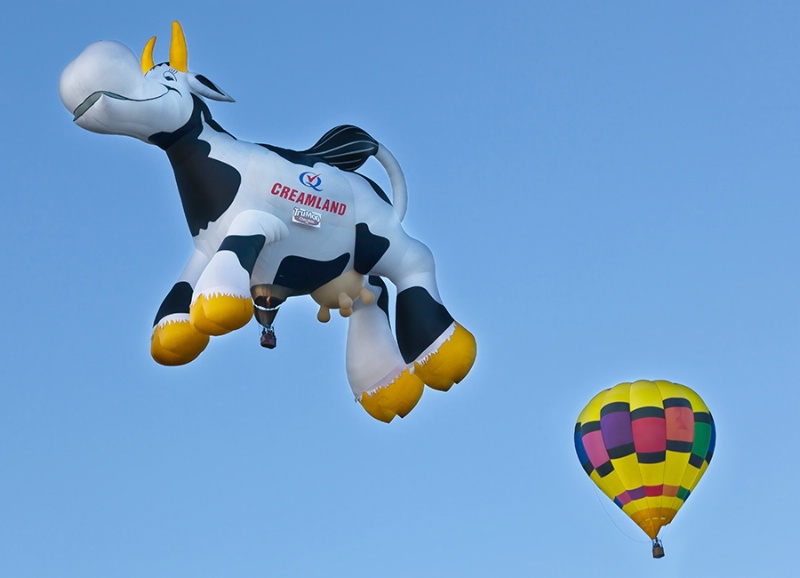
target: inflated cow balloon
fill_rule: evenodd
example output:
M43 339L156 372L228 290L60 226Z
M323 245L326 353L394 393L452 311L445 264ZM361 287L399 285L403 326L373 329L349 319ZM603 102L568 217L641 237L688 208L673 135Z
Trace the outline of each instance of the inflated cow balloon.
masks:
M186 43L179 23L173 23L169 62L153 64L154 37L147 43L140 62L126 46L114 41L99 41L87 47L63 72L59 84L60 97L79 127L95 132L131 136L164 149L171 163L195 249L188 263L156 314L151 343L152 358L165 366L190 363L206 348L210 337L241 329L254 316L263 327L262 346L274 347L273 321L278 308L288 297L309 294L320 304L319 320L328 321L330 308L349 318L346 359L348 377L355 396L371 416L387 422L412 410L426 385L444 391L465 377L475 360L476 346L473 336L453 319L442 303L436 283L433 256L426 246L406 233L400 225L408 204L403 173L391 153L362 129L343 125L328 132L310 149L298 151L237 140L214 121L204 99L230 101L234 100L206 77L188 71ZM392 189L392 202L374 182L355 172L372 155L386 169ZM389 326L387 288L381 277L388 278L396 287L396 341Z

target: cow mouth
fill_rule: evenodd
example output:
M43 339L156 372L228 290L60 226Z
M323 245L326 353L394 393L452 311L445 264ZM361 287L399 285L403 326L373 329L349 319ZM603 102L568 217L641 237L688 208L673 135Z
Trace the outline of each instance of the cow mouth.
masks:
M164 87L168 89L163 93L155 97L140 99L134 99L108 91L97 91L88 96L73 112L74 115L73 122L78 120L84 114L103 96L117 100L136 102L144 102L158 99L166 95L171 90L175 90L168 87Z

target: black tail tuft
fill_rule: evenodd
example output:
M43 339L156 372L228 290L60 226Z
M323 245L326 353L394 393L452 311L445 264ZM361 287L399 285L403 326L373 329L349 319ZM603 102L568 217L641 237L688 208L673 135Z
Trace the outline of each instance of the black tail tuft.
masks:
M364 130L352 125L341 125L330 130L326 133L311 147L301 153L319 158L324 162L341 169L352 172L361 167L369 157L374 155L378 152L379 143Z

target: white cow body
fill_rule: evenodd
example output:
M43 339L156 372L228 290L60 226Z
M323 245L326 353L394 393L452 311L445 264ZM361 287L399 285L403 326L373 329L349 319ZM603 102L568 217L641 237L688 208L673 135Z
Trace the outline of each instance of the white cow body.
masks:
M261 255L257 263L258 277L263 282L271 282L282 259L290 255L301 255L311 259L327 261L338 256L343 249L353 252L358 208L362 205L375 214L399 221L390 206L380 200L366 182L360 176L320 163L311 168L293 164L271 151L263 147L204 130L200 137L211 144L211 157L239 169L244 178L232 205L223 215L194 237L195 247L211 258L227 234L236 216L245 211L260 211L276 217L282 224L278 240L271 244L269 252ZM310 195L345 206L345 213L341 215L296 202L301 191L306 199ZM306 209L320 216L319 226L305 225L292 221L295 208ZM299 175L305 172L319 174L324 187L323 191L317 192L299 183ZM295 190L294 198L273 194L272 190L276 185L291 187L290 192ZM218 145L220 140L227 141L224 151Z

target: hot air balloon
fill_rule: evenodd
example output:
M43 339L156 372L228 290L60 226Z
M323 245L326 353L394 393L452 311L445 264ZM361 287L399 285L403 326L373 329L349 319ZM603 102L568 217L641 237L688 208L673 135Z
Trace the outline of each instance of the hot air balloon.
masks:
M212 338L243 328L254 317L263 328L261 344L269 350L277 345L273 325L278 308L290 297L310 295L320 306L318 320L327 322L333 308L349 319L346 358L347 374L354 396L371 416L386 422L408 413L419 400L425 386L443 391L464 379L475 361L476 343L471 333L452 318L439 293L432 251L402 228L408 202L406 182L399 163L384 145L358 127L344 124L329 130L310 148L301 151L236 139L213 118L207 101L232 102L232 98L206 76L189 71L187 43L181 25L173 21L168 62L154 61L155 36L146 44L140 59L122 43L107 40L93 43L65 68L59 82L59 94L77 126L96 133L130 136L163 149L172 166L194 249L184 269L165 297L154 319L150 350L154 361L169 366L188 364L202 353ZM355 172L372 157L387 172L392 198L373 181ZM396 287L395 328L390 330L386 279Z
M661 380L621 383L596 395L580 413L575 427L574 442L579 461L594 483L653 540L653 556L658 559L665 554L658 535L661 528L670 523L691 494L710 463L715 445L715 425L709 410L699 395L686 386Z

